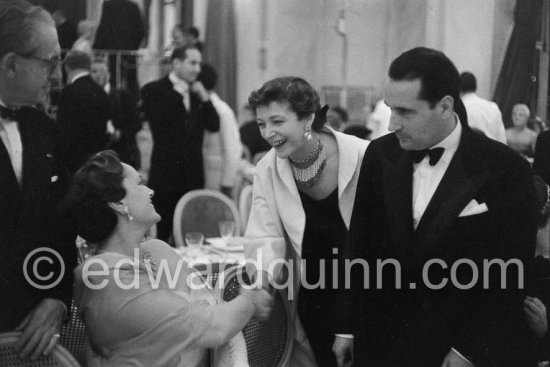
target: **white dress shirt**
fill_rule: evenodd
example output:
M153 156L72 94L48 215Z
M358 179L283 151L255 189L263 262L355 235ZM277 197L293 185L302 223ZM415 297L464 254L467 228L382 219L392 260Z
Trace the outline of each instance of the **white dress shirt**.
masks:
M472 129L476 129L480 131L490 138L499 141L504 144L506 144L506 138L504 125L501 112L497 104L491 101L486 100L478 96L474 93L468 93L462 96L462 100L465 106L468 120L468 124Z
M203 152L205 179L205 188L218 190L222 187L233 187L237 176L242 149L237 121L234 113L227 103L222 100L215 92L210 93L210 100L214 107L220 119L220 128L218 132L204 131L203 146Z
M183 98L183 102L186 110L188 112L190 112L190 103L189 84L185 81L177 77L174 72L170 72L169 76L169 80L172 82L174 90L181 94Z
M77 74L72 77L69 84L75 83L74 82L78 79L84 77L91 74L89 73L91 72L84 71L82 72Z
M22 179L22 166L23 150L21 136L19 130L18 122L8 119L0 118L0 137L9 155L12 167L19 185L21 185ZM5 107L5 106L0 100L0 104Z
M445 150L438 163L433 166L429 165L429 157L427 154L422 161L414 165L413 182L413 216L414 228L416 229L428 205L451 161L459 145L462 132L462 128L457 115L456 117L456 125L454 129L444 140L430 148L443 147Z

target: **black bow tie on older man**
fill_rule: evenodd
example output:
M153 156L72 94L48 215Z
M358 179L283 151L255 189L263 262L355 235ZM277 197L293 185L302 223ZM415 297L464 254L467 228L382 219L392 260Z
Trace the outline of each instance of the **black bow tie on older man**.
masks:
M445 149L441 147L436 147L438 148L419 150L421 151L413 151L413 159L414 163L420 163L424 158L427 154L429 157L429 164L432 166L436 165L442 156L444 152Z
M0 117L3 119L8 119L12 120L17 121L18 117L20 113L20 109L14 110L8 108L1 105L0 106Z

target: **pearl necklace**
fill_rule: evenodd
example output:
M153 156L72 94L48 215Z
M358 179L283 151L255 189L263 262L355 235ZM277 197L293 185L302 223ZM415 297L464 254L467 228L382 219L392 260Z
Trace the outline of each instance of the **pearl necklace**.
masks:
M317 181L321 174L326 164L327 157L326 156L326 152L321 143L320 138L317 138L317 143L314 149L307 157L302 160L294 160L289 157L289 161L291 165L295 181L298 188L301 191L311 188Z

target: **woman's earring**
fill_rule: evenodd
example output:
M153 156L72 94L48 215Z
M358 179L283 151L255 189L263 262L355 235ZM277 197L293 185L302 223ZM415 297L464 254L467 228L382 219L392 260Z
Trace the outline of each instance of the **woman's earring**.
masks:
M304 136L308 141L311 140L312 136L310 130L306 130L304 134Z
M127 206L124 206L123 211L124 213L127 217L129 222L132 222L133 221L133 217L129 214L129 211Z

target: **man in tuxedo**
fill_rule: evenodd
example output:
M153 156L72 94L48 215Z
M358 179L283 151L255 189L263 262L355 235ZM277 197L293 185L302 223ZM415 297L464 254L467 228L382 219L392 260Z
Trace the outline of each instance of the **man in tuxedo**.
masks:
M91 58L88 54L77 51L72 51L66 56L65 63L69 84L64 88L61 93L58 111L58 121L64 133L65 159L70 173L74 174L90 155L106 149L108 138L106 131L107 123L110 118L110 107L109 100L105 92L90 76Z
M56 207L64 193L67 177L60 161L57 149L57 132L55 124L48 116L32 107L45 101L52 79L60 77L60 51L54 22L49 14L42 8L33 6L24 0L0 1L0 254L0 332L22 331L15 347L21 356L36 358L51 351L59 339L63 321L70 306L72 293L72 271L76 262L74 238L68 230L70 224L60 219Z
M139 118L137 107L131 95L124 89L116 89L113 85L109 83L110 78L110 74L107 63L102 59L93 59L92 63L90 76L106 93L110 102L111 122L108 126L109 137L108 148L117 152L121 160L126 163L132 165L135 169L139 168L139 152L136 143L136 134L141 128L141 122Z
M174 210L178 200L189 190L204 188L204 178L202 148L204 129L214 132L219 130L219 118L206 90L196 79L201 70L202 55L195 46L182 46L174 50L171 56L171 64L172 70L168 76L145 85L141 92L141 107L145 117L149 122L154 142L148 186L155 190L153 202L162 219L157 228L158 239L167 240L171 233Z
M524 294L520 280L526 277L534 251L536 232L532 174L527 163L506 146L473 132L468 126L465 109L460 99L460 80L458 70L442 52L426 48L415 48L404 53L392 62L389 71L390 80L385 91L385 102L391 109L390 134L371 142L366 152L360 173L350 231L351 246L356 256L369 262L370 289L364 290L363 273L356 277L360 291L361 317L355 345L355 366L420 366L424 367L485 366L529 366L525 343L529 340L521 313ZM515 258L513 265L484 267L484 261L498 260L505 262ZM397 261L381 269L377 261Z
M105 50L118 51L120 50L133 51L137 50L145 37L145 29L140 10L137 4L130 0L108 0L103 3L101 19L96 34L93 48L97 50ZM121 72L121 80L125 83L125 87L132 93L137 94L137 71L136 56L126 55L121 57L121 70L117 70L117 61L115 53L109 56L109 64L111 72L111 84L115 86L117 78L117 74Z

